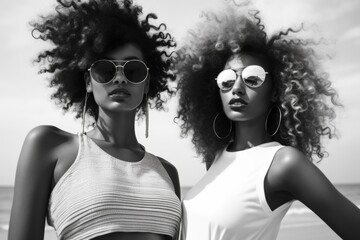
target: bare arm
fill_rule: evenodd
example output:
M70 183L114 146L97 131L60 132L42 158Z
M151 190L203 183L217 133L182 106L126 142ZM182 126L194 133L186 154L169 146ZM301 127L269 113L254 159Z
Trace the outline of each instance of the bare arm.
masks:
M350 201L341 194L317 167L306 159L306 157L296 149L288 147L280 150L276 156L277 160L276 166L279 183L285 191L289 192L294 198L302 202L314 212L331 228L343 239L360 239L360 210Z
M17 168L14 191L14 197L11 211L10 224L8 239L11 240L33 239L34 240L43 239L44 235L45 219L47 211L48 200L51 189L51 183L53 170L56 162L51 155L52 144L50 130L51 127L43 126L32 129L27 136L24 142L19 159Z

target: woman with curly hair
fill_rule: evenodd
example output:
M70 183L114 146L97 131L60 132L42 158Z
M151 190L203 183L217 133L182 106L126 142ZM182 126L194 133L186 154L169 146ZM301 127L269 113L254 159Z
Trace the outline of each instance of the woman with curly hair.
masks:
M165 32L166 27L163 23L158 27L151 24L152 19L158 18L152 12L141 21L142 8L130 0L86 1L72 1L58 0L58 5L53 13L42 17L33 23L33 36L52 43L53 48L40 53L36 61L44 64L40 72L50 75L50 86L56 90L52 97L65 111L75 111L77 119L82 117L82 132L76 135L51 126L39 126L30 131L25 140L18 163L9 232L9 240L30 239L43 239L45 220L54 228L59 239L133 239L150 239L155 240L176 239L180 223L181 211L179 181L176 168L167 161L148 152L137 140L134 128L134 119L144 116L148 122L148 105L162 110L164 101L160 93L173 94L168 85L168 80L176 79L171 67L170 51L176 45L171 35ZM93 129L87 132L84 131L85 117L94 119Z
M192 134L192 140L198 153L202 155L208 171L205 175L186 195L183 200L183 217L182 238L187 240L276 239L281 221L294 200L301 201L319 216L340 236L345 239L360 239L360 210L341 194L336 189L317 167L312 164L315 156L322 160L324 153L320 138L334 136L336 130L330 126L335 116L333 107L341 106L326 74L322 73L314 47L321 43L294 37L305 28L298 30L288 29L268 37L256 10L243 13L236 8L231 8L221 13L207 12L205 20L192 30L186 43L178 52L177 67L179 79L179 91L180 97L178 117L181 121L182 134Z

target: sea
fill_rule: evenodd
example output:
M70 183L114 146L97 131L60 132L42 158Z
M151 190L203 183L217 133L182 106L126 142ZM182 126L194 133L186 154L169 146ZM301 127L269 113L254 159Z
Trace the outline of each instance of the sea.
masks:
M341 238L334 233L320 218L304 205L297 201L295 201L286 215L283 220L277 240L293 239L322 240L340 240ZM0 240L6 240L9 227L9 221L13 195L13 187L5 186L0 186ZM360 208L360 184L337 184L335 186L339 191L359 208ZM53 229L49 226L46 226L44 240L56 240L56 236ZM182 187L182 197L191 187Z

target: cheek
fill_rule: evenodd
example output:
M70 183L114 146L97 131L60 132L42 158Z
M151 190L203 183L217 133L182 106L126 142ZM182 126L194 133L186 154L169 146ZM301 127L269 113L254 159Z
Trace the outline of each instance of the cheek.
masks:
M228 104L232 97L231 91L227 92L220 92L222 91L219 92L223 108L226 113L227 108L229 108L229 105Z
M226 94L219 92L221 101L222 101L223 106L224 105L224 101L225 103L227 96L226 98Z
M137 91L137 93L134 98L135 103L136 101L135 105L137 106L140 105L143 99L144 97L145 99L144 92L142 91Z
M141 104L142 101L145 96L144 97L146 85L145 84L141 84L139 85L134 85L131 91L133 95L133 104L137 106Z
M93 85L92 90L94 97L94 98L96 102L100 101L106 97L107 93L105 89L101 86L95 85Z
M268 84L264 86L263 91L260 92L262 100L261 98L262 102L263 100L264 105L269 106L272 104L273 96L273 90L272 86L269 81L269 83Z
M133 91L136 96L140 98L142 98L146 92L145 93L146 84L142 83L143 84L135 85L133 87Z
M253 100L252 101L254 107L257 112L258 110L258 114L263 114L267 112L271 104L271 92L267 90L265 91L263 91L255 92L251 94L249 94L249 98Z

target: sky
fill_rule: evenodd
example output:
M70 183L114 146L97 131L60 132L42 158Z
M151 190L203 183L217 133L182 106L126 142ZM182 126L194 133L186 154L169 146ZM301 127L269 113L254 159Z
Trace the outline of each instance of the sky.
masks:
M325 63L325 69L329 74L334 87L338 92L344 108L338 110L336 124L340 138L324 142L329 156L317 165L334 184L351 183L360 183L360 129L358 125L360 116L360 17L358 13L360 2L356 0L254 0L253 5L259 9L268 34L280 29L297 26L302 22L315 23L318 34L329 39L329 48L326 53L333 58ZM80 131L80 120L74 120L74 114L64 114L50 99L51 90L47 86L46 77L38 74L39 67L31 62L37 53L49 46L44 41L32 39L28 22L51 10L55 1L45 0L0 1L0 72L1 76L0 103L0 185L13 185L19 154L26 134L34 127L40 125L52 125L69 132L76 133ZM196 154L189 138L181 138L179 126L173 121L177 108L177 98L172 98L168 103L166 112L150 111L150 137L145 139L143 122L135 123L138 140L151 152L168 160L178 169L181 185L190 186L196 183L205 173L205 167L201 162L201 157ZM225 0L134 0L143 6L144 13L155 12L159 18L159 22L165 22L170 33L175 36L181 46L187 31L198 20L202 10L221 6Z

